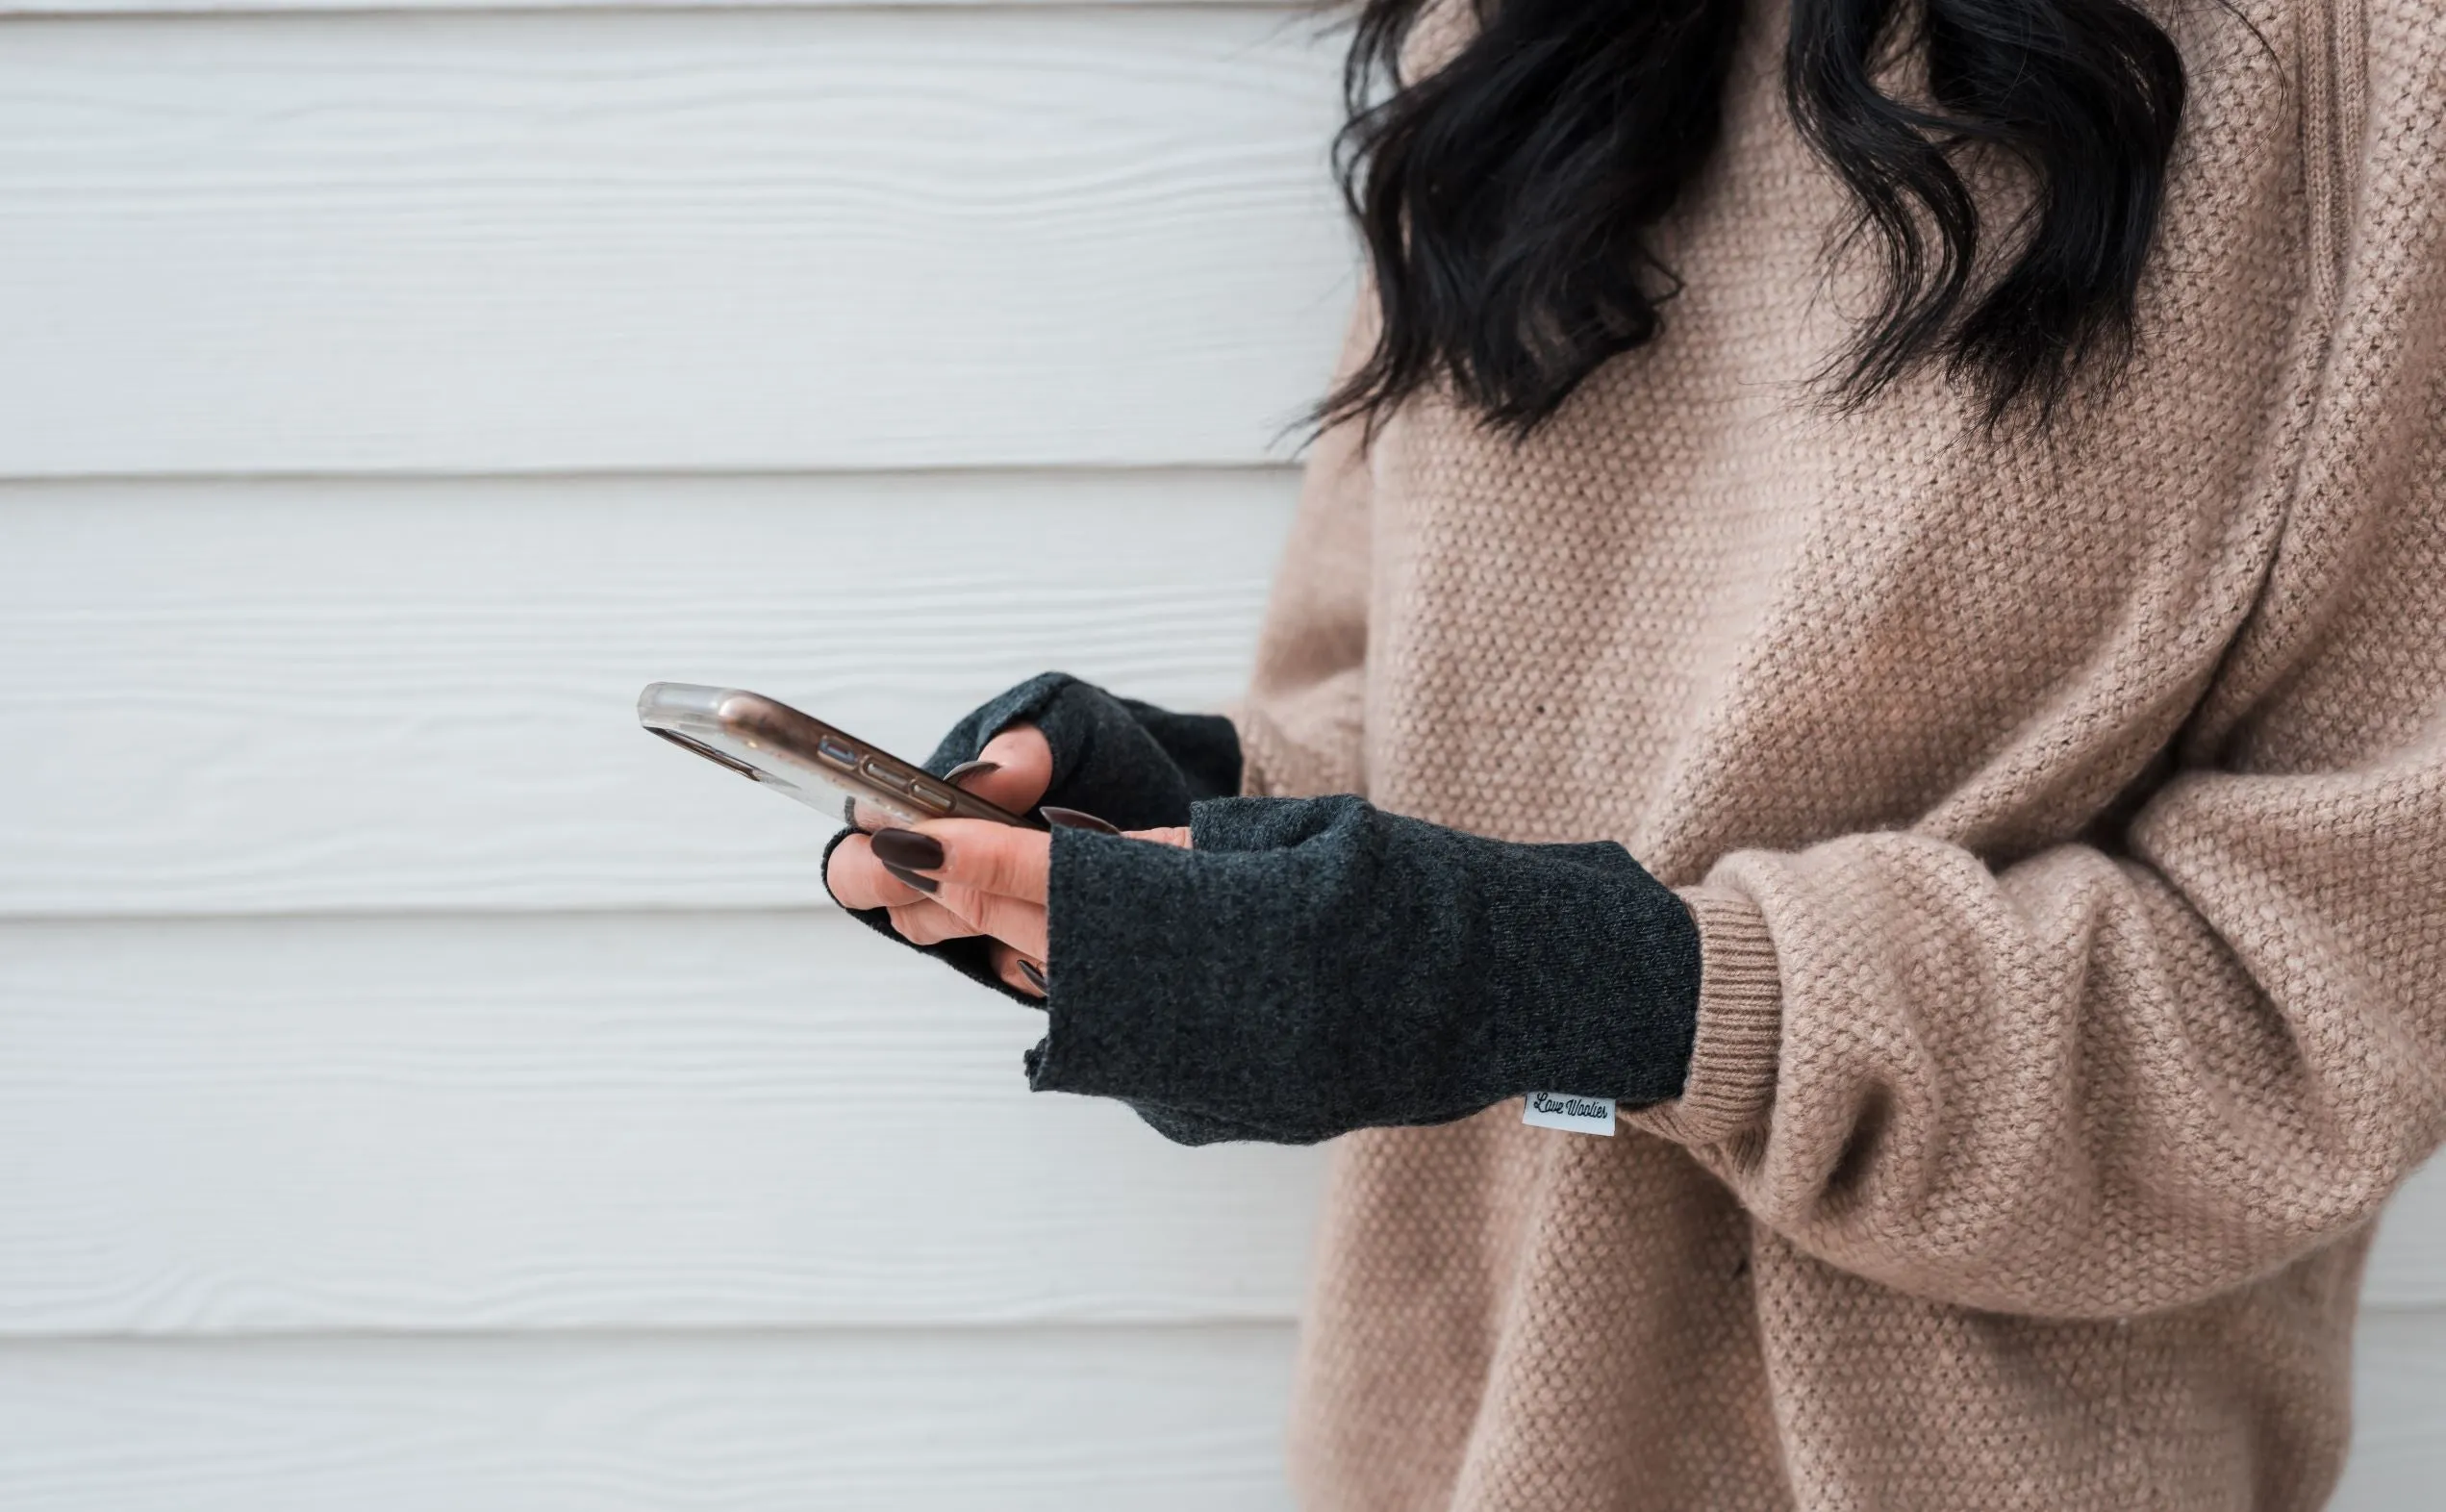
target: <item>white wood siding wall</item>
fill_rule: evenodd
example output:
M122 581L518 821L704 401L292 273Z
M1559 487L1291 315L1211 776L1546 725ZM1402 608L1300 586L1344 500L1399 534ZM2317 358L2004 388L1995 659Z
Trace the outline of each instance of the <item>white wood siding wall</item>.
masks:
M10 1509L766 1507L1261 1508L1282 1504L1277 1441L1318 1166L1309 1152L1172 1149L1107 1106L1025 1095L1015 1063L1032 1028L827 912L812 869L820 827L639 737L627 702L647 676L745 681L915 747L973 698L1050 664L1191 706L1234 690L1295 484L1273 439L1321 379L1349 282L1323 170L1334 49L1296 12L1221 6L534 7L277 0L0 4L0 1463ZM2354 1509L2430 1505L2446 1460L2446 1194L2414 1192L2390 1222L2372 1278Z

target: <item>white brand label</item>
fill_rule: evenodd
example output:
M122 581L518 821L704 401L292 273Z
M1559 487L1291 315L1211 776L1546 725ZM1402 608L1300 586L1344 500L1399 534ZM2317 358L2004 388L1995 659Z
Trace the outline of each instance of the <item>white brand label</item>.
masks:
M1586 1134L1611 1136L1615 1131L1615 1100L1610 1097L1574 1096L1538 1092L1529 1094L1525 1097L1524 1120L1525 1124Z

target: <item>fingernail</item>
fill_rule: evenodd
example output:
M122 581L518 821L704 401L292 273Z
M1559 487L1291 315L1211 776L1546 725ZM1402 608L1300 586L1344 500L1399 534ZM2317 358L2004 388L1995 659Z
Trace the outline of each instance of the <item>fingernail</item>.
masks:
M1047 980L1044 972L1030 961L1022 958L1017 962L1019 971L1040 992L1049 992Z
M961 785L966 778L973 776L984 776L1001 769L1000 763L980 759L962 763L946 773L944 780L954 785Z
M886 862L884 868L888 873L904 884L920 892L931 895L937 892L940 883L936 880Z
M1122 832L1118 827L1096 816L1069 808L1047 805L1039 808L1038 812L1048 823L1056 827L1072 828L1117 836Z
M922 870L938 869L945 864L946 854L940 843L928 836L895 826L876 831L870 840L876 859L889 866Z

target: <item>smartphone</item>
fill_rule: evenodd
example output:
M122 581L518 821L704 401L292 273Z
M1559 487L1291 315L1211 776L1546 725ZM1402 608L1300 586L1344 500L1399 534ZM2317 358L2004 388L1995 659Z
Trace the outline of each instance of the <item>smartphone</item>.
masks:
M638 716L644 729L715 764L866 830L933 819L964 817L1034 829L1044 825L977 797L872 744L780 702L748 691L657 681L644 687L638 700Z

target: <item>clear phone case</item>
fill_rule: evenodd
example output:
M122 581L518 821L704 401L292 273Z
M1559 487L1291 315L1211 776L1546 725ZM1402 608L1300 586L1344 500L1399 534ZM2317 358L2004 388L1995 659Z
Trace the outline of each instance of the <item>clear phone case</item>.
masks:
M644 687L638 700L639 719L645 729L717 765L864 830L942 818L969 818L1027 827L1042 827L936 778L920 768L778 701L744 690L657 681Z

